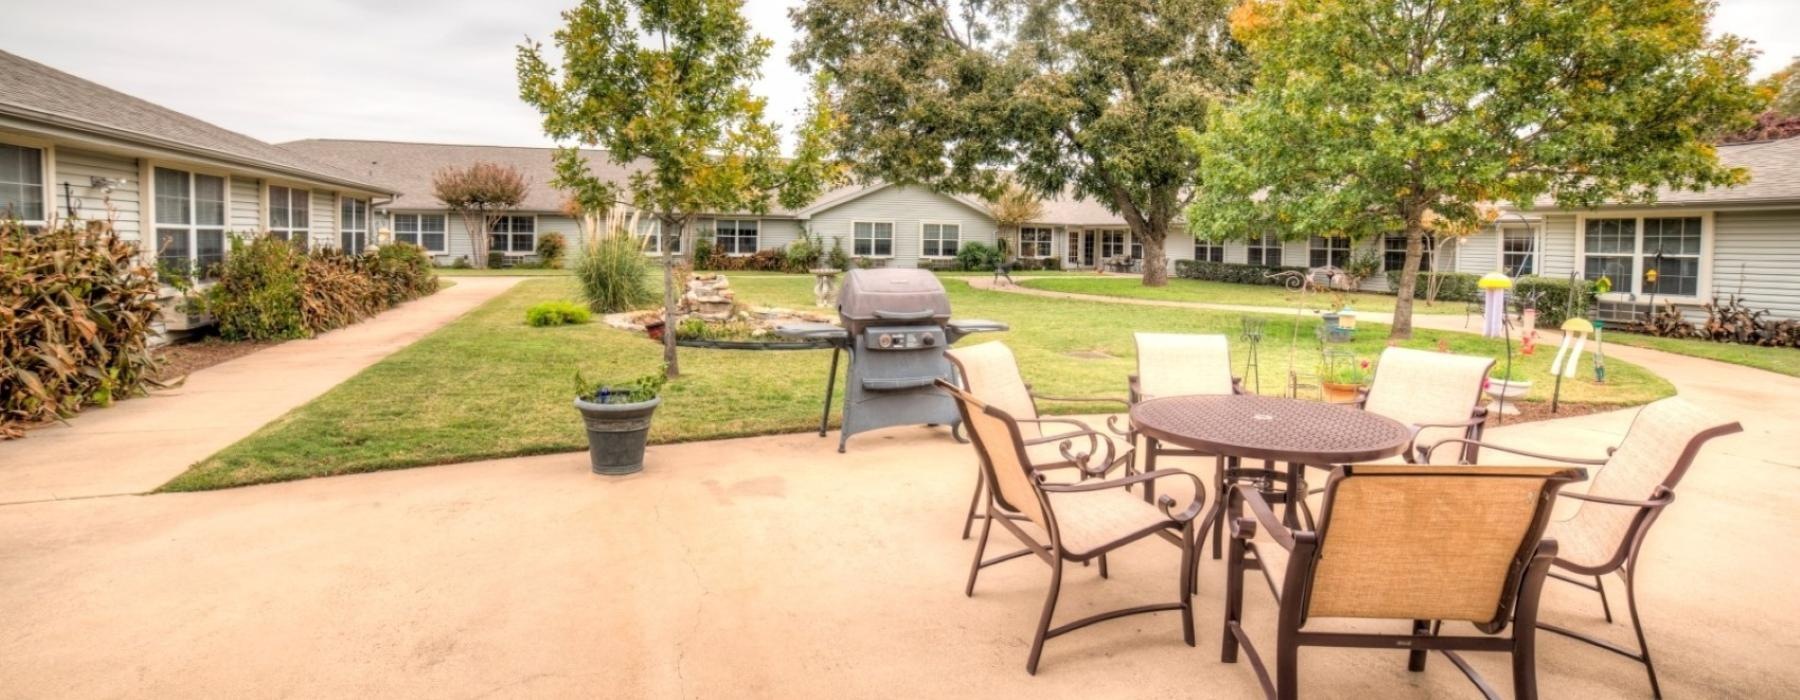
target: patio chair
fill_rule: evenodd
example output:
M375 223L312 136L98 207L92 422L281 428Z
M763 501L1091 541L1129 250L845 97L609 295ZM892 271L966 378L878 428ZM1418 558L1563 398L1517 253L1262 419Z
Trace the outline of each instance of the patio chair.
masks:
M1563 547L1553 565L1583 579L1554 572L1551 576L1599 594L1604 618L1610 624L1613 619L1602 576L1618 572L1624 581L1628 610L1639 648L1634 650L1552 624L1540 623L1541 628L1591 644L1644 664L1654 697L1662 697L1638 611L1634 579L1640 564L1639 553L1649 531L1665 508L1674 500L1676 487L1691 466L1700 448L1711 439L1743 431L1739 423L1722 420L1677 397L1654 402L1640 410L1619 446L1609 450L1607 459L1593 459L1549 456L1489 443L1483 448L1565 463L1598 466L1597 473L1586 493L1562 493L1564 497L1578 501L1578 509L1568 518L1551 523L1550 533ZM1448 443L1464 443L1468 440L1452 440Z
M1104 403L1124 407L1126 403L1120 399L1037 396L1023 379L1016 358L1008 346L998 341L951 349L946 352L965 390L988 404L1004 410L1018 421L1031 466L1041 472L1076 467L1079 454L1095 455L1099 445L1093 436L1099 434L1081 420L1064 418L1042 418L1037 407L1037 401ZM979 506L986 481L978 468L976 485L963 526L962 539L969 539L974 520L982 517ZM1125 465L1128 475L1133 471L1128 459ZM1070 451L1084 446L1085 452L1065 451L1065 445ZM1045 426L1054 426L1056 431L1046 432Z
M1245 394L1239 379L1232 377L1228 341L1225 335L1151 333L1135 333L1138 371L1128 376L1128 400L1133 404L1159 397ZM1236 467L1235 460L1229 465L1221 458L1194 450L1163 447L1159 441L1145 437L1142 449L1145 472L1153 471L1159 457L1214 457L1216 465L1212 491L1223 492L1227 479L1228 466ZM1225 514L1221 509L1211 527L1215 560L1220 555ZM1146 489L1145 500L1153 498L1154 490ZM1139 436L1134 433L1129 436L1136 447ZM1273 469L1273 465L1265 465L1264 473Z
M1251 516L1234 519L1228 570L1222 662L1235 663L1241 645L1265 693L1271 698L1296 699L1300 647L1314 646L1409 650L1408 670L1423 672L1428 651L1440 651L1490 699L1498 696L1457 652L1485 651L1510 653L1515 698L1536 698L1534 644L1539 595L1558 543L1542 538L1558 489L1586 477L1581 469L1530 467L1445 467L1402 465L1353 465L1333 470L1315 531L1290 531L1256 490L1240 484L1231 497L1236 510L1247 506ZM1278 602L1275 671L1272 677L1243 626L1243 590L1249 570L1261 570ZM1308 624L1316 618L1411 621L1410 635L1320 630ZM1443 621L1471 622L1482 635L1452 636L1441 634ZM1286 566L1277 569L1279 554L1286 554ZM1260 526L1268 541L1254 539ZM1278 547L1286 552L1263 551L1265 546Z
M1494 359L1395 347L1388 347L1382 354L1369 387L1354 403L1362 409L1391 418L1409 426L1414 434L1402 458L1409 463L1428 462L1424 448L1448 438L1462 438L1479 442L1487 414L1482 398L1483 386L1494 363ZM1478 445L1467 444L1461 463L1475 463Z
M1201 511L1206 493L1198 478L1179 470L1060 485L1045 481L1041 472L1031 466L1020 424L1005 412L940 379L936 384L955 398L989 484L986 515L964 594L971 596L980 569L1032 553L1051 567L1051 582L1028 658L1027 672L1035 675L1045 641L1095 623L1141 613L1180 610L1184 643L1195 645L1191 596L1194 551L1193 520ZM1175 602L1145 605L1103 612L1051 628L1062 579L1064 562L1085 562L1102 557L1112 550L1155 535L1177 546L1181 552ZM1175 500L1165 494L1155 507L1127 493L1126 487L1168 477L1191 479L1196 495L1186 509L1175 513ZM1026 548L990 559L983 558L991 530L996 522L1015 536ZM1107 447L1099 468L1084 469L1093 475L1115 460L1113 442L1106 436L1089 431L1093 438ZM1016 512L1036 528L1037 536L1006 515Z

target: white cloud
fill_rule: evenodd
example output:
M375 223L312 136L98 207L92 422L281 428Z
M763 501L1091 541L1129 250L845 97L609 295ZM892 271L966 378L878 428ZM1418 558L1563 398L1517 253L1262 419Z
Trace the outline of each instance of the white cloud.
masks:
M456 5L428 0L320 0L300 4L265 0L48 0L10 3L0 27L0 45L8 51L270 142L319 137L545 146L537 114L516 97L513 50L528 35L546 43L572 0L465 1ZM1753 39L1763 51L1756 74L1768 74L1800 53L1800 3L1793 0L1724 0L1713 28ZM756 31L775 42L758 89L769 101L769 116L785 125L795 122L808 94L807 81L786 63L794 33L786 13L799 0L746 0L745 11Z

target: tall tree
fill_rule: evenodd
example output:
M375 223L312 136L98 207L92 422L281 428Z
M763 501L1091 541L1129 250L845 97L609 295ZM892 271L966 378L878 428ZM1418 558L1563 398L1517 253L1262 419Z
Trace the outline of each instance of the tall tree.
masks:
M799 130L795 152L785 160L781 155L777 127L764 118L765 100L750 93L771 42L753 33L742 15L740 0L586 0L562 15L565 25L554 33L561 69L551 67L540 44L529 40L517 49L521 98L542 113L545 133L567 146L556 151L556 185L572 193L582 211L604 211L619 202L653 214L661 224L665 316L672 328L664 334L667 372L671 378L680 374L673 326L677 304L674 269L678 241L700 214L767 210L773 200L793 209L812 201L835 178L832 137L837 120L821 86ZM616 163L642 163L623 186L595 175L579 151L580 146L605 148Z
M1190 140L1202 159L1200 178L1207 184L1187 212L1191 226L1213 236L1244 236L1272 229L1290 235L1405 233L1407 243L1391 337L1410 338L1413 296L1430 212L1452 221L1474 222L1480 201L1505 201L1528 207L1546 194L1560 207L1586 207L1610 200L1651 201L1658 187L1695 188L1743 182L1745 173L1719 165L1712 143L1719 134L1742 126L1761 103L1746 79L1751 53L1737 37L1707 37L1712 2L1695 0L1250 0L1233 12L1232 33L1245 43L1259 70L1252 94Z
M1018 182L1040 196L1061 196L1067 191L1098 201L1123 218L1144 247L1144 285L1166 285L1165 243L1175 219L1191 195L1196 157L1177 141L1178 128L1201 129L1214 106L1248 84L1240 49L1225 30L1229 0L1169 0L1122 3L1112 0L811 0L789 14L802 34L792 58L797 66L831 74L848 121L841 151L862 175L903 183L922 183L943 191L998 196L1003 168L1013 170Z
M517 208L528 194L529 187L522 173L511 166L482 161L461 168L450 166L433 174L433 194L463 220L470 242L474 267L486 268L491 230L497 217L506 211Z

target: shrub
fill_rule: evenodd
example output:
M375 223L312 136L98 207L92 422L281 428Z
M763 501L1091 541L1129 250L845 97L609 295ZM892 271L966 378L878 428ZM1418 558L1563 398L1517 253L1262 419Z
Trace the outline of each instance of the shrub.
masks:
M358 256L327 248L308 254L274 237L260 236L248 241L234 237L230 254L220 267L217 283L206 290L200 305L217 319L221 335L230 340L267 340L301 338L350 325L400 303L434 293L439 288L426 254L410 244L392 244Z
M566 239L562 233L551 232L539 236L535 248L535 253L544 268L560 268L566 252Z
M1462 302L1481 301L1482 291L1477 284L1481 276L1473 273L1447 272L1421 272L1416 281L1414 298L1421 301L1425 300L1431 277L1440 280L1436 302ZM1389 290L1399 289L1400 270L1386 272Z
M1534 276L1524 276L1515 280L1513 292L1516 299L1537 309L1539 313L1539 325L1549 327L1560 326L1567 318L1584 316L1594 303L1595 295L1591 284L1584 280L1576 279L1572 287L1569 280L1565 279ZM1564 315L1565 308L1570 308L1570 315ZM1573 297L1573 307L1568 307L1571 297Z
M504 253L497 251L491 251L487 254L486 267L490 269L496 269L508 266L507 263L507 258Z
M266 235L249 240L233 237L229 254L219 268L217 283L207 290L202 305L217 321L221 335L228 340L268 340L307 337L307 333L301 300L301 281L306 273L306 256L287 242Z
M1268 277L1271 275L1286 272L1306 273L1307 268L1282 266L1276 267L1191 260L1176 260L1175 265L1176 275L1183 278L1254 285L1281 285L1284 280Z
M956 259L961 269L967 271L991 270L1002 261L999 251L995 247L979 241L968 241L961 244L957 253Z
M472 266L467 256L460 256L454 260L451 266L454 269L472 269Z
M415 245L404 243L397 243L379 247L372 255L363 256L368 272L376 281L390 306L435 293L440 286L433 272L429 256L423 249Z
M828 254L828 263L830 268L840 270L849 270L851 263L850 258L843 248L841 237L833 237L833 246Z
M789 244L785 252L785 270L794 273L803 273L815 267L819 262L824 251L821 241L802 229L798 238Z
M544 327L587 323L590 319L590 312L586 307L572 302L558 300L544 302L531 306L526 313L527 324L534 327Z
M693 262L695 269L706 270L712 270L711 264L715 255L715 250L711 238L706 236L700 236L695 239L693 250Z
M67 223L47 231L32 233L16 222L0 221L0 438L21 438L23 425L66 417L89 405L108 405L113 399L144 393L157 362L147 348L156 314L159 287L150 268L137 263L139 247L119 239L103 221L80 227Z
M643 240L623 227L596 236L585 245L576 260L573 271L581 287L584 300L592 311L603 313L621 312L647 306L657 298L649 283L650 259L644 255Z

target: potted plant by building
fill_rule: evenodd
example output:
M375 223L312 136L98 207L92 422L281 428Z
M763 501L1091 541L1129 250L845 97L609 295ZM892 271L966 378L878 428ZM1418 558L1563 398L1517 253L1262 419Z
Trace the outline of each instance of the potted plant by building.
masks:
M642 470L647 436L653 414L661 402L660 391L666 380L665 372L659 371L624 383L590 383L577 371L575 406L582 416L587 433L592 471L597 474L618 475L634 473Z
M1329 403L1353 403L1372 377L1371 361L1350 355L1334 355L1328 353L1320 367L1320 383L1325 401Z
M1491 372L1483 390L1498 404L1498 410L1505 415L1515 415L1519 412L1515 405L1519 401L1524 399L1531 389L1532 383L1524 378L1525 374L1523 368L1515 366L1509 368L1497 365Z

